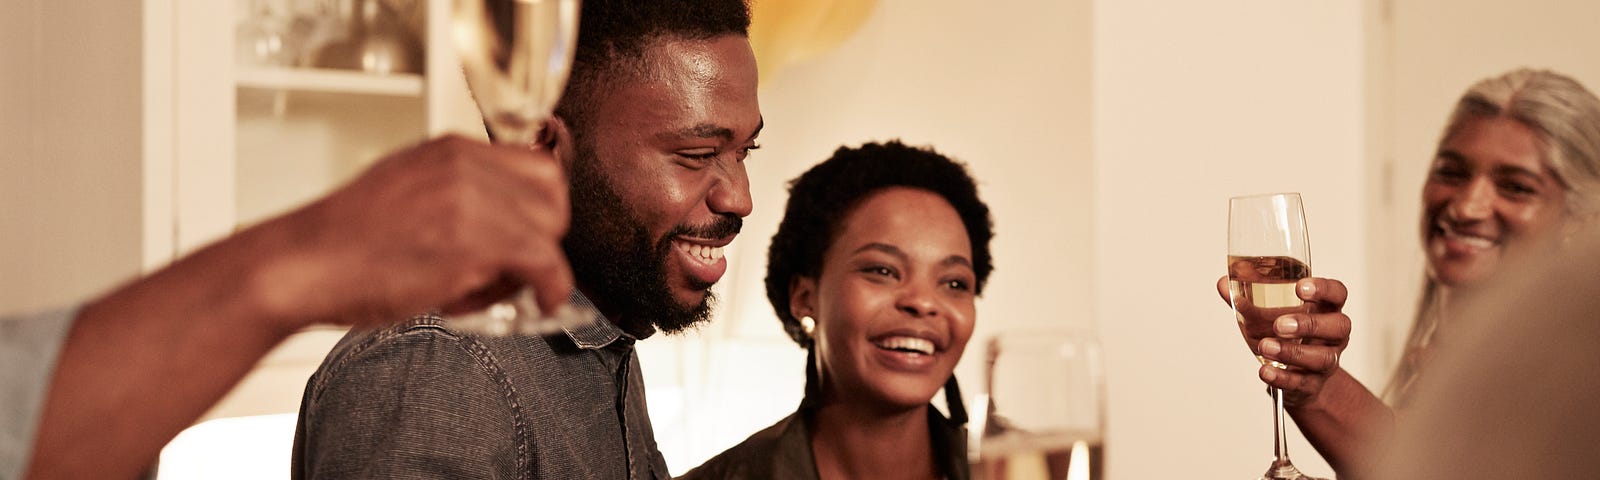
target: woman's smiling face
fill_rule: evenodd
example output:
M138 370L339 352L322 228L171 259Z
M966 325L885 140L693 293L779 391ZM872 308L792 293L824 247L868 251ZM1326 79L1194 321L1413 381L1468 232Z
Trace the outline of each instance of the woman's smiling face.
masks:
M864 402L884 408L913 408L926 404L950 376L972 334L975 312L976 283L969 236L959 215L949 202L928 190L892 186L866 196L841 221L834 240L825 253L818 279L800 277L791 290L791 311L814 317L817 323L813 336L822 373L824 394L828 401Z
M1423 189L1422 234L1430 277L1445 286L1469 286L1494 273L1506 256L1527 253L1523 251L1564 222L1566 188L1544 160L1544 149L1534 131L1524 124L1506 117L1484 117L1469 120L1442 142Z

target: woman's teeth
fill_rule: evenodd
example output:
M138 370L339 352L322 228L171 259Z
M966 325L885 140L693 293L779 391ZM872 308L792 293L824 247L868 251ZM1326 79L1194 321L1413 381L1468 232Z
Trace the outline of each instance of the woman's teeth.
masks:
M915 352L927 355L934 353L934 346L933 342L925 339L910 337L900 337L896 336L879 340L876 344L881 348L893 350L901 350Z
M1489 248L1495 245L1495 241L1489 238L1457 232L1447 225L1440 225L1442 233L1447 239L1465 244L1466 245L1477 248Z
M1480 237L1457 234L1447 231L1446 236L1455 241L1457 241L1476 248L1491 248L1494 244L1492 240Z

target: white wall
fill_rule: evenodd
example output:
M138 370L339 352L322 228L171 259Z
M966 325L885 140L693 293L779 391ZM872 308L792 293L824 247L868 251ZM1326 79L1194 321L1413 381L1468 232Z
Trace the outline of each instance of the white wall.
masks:
M83 2L11 1L0 15L0 250L0 313L36 309L76 300L140 271L142 242L141 159L141 27L127 18L140 18L143 10L138 2L95 3ZM84 41L82 31L92 31L108 41ZM61 61L44 57L46 51L59 53Z
M981 317L1001 323L1087 322L1087 311L1061 310L1061 306L1085 307L1088 302L1088 239L1084 234L1090 214L1088 2L1007 0L980 4L953 0L885 0L856 36L827 58L789 68L775 78L763 79L762 101L768 127L762 138L765 147L749 165L758 206L741 241L741 257L734 281L758 290L765 263L764 252L787 196L782 185L841 146L898 138L908 143L929 145L970 165L995 216L997 270L981 305ZM739 318L759 318L777 325L763 296L737 298L730 306ZM1056 311L1060 318L1038 318L1041 311Z
M1314 274L1341 279L1352 288L1349 315L1365 319L1367 274L1364 269L1363 52L1362 8L1358 2L1108 0L1095 3L1095 52L1094 305L1108 351L1111 421L1108 451L1111 478L1246 478L1266 470L1272 449L1270 403L1229 310L1214 291L1214 283L1224 272L1228 196L1295 190L1303 193L1310 227ZM1303 442L1290 445L1296 463L1309 473L1331 476L1331 472ZM1347 367L1363 372L1370 352L1359 336L1344 359Z

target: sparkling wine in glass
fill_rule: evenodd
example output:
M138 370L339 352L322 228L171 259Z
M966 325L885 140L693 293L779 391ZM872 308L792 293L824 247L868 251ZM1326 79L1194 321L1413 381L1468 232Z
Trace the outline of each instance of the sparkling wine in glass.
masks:
M1299 193L1281 193L1230 198L1229 208L1228 281L1231 303L1239 326L1250 348L1255 351L1261 339L1274 336L1273 323L1281 315L1307 312L1309 307L1297 297L1295 283L1310 276L1310 255L1305 217ZM1274 406L1275 459L1261 480L1321 480L1302 474L1290 461L1287 451L1282 393L1279 388L1270 388ZM1284 369L1282 364L1269 361L1257 353L1257 360Z
M1104 376L1099 343L1092 331L1083 329L1031 329L1004 332L992 338L987 345L985 388L979 402L986 409L978 428L982 432L973 471L976 477L991 480L1104 480Z
M542 148L538 141L544 122L551 114L564 90L576 47L580 0L453 0L452 31L468 85L496 143ZM465 329L493 335L554 333L562 326L588 321L567 305L547 316L540 312L530 287L525 287L514 295L481 311L452 317L452 324Z

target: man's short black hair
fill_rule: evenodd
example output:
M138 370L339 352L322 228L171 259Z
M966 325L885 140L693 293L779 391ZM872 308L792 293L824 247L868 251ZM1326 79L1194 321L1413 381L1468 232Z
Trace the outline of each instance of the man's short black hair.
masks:
M837 238L842 220L866 197L885 188L900 186L924 190L937 194L952 205L962 220L971 244L973 268L976 277L975 292L981 293L993 268L989 245L994 233L989 208L978 196L976 184L964 165L931 149L907 146L896 140L885 143L867 143L858 148L841 147L827 160L817 165L790 182L788 199L784 216L769 248L765 282L767 296L789 336L804 347L811 341L790 310L790 285L795 277L819 277L824 254Z
M556 114L576 130L585 130L598 103L616 83L643 71L645 64L644 52L654 41L662 39L691 40L706 40L725 35L747 36L751 20L747 0L583 0L573 66Z

